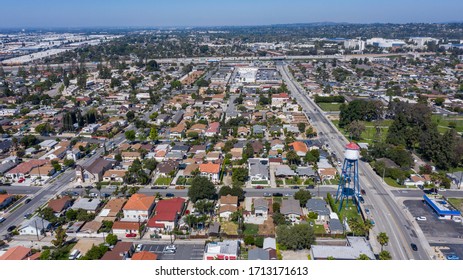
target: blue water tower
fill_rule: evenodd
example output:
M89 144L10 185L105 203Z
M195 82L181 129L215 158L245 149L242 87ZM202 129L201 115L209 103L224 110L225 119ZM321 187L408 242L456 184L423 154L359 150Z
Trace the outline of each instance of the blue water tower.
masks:
M358 168L358 161L360 157L360 147L356 143L352 142L346 145L346 149L344 155L345 157L343 165L337 192L336 197L336 202L340 201L339 211L341 211L345 199L347 208L349 199L351 199L353 203L356 203L358 211L360 212L360 205L359 201L360 193L359 179Z

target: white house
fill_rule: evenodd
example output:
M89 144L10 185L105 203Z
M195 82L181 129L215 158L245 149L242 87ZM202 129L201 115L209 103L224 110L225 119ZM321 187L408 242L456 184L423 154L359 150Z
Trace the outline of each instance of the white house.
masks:
M50 222L44 219L43 219L36 216L32 218L27 222L27 223L19 228L18 231L20 235L43 235L46 230L50 228Z

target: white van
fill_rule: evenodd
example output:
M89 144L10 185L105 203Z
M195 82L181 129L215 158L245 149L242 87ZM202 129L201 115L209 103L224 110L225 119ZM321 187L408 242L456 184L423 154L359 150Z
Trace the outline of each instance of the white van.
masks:
M80 251L76 249L75 249L70 253L69 258L69 260L75 260L80 255Z

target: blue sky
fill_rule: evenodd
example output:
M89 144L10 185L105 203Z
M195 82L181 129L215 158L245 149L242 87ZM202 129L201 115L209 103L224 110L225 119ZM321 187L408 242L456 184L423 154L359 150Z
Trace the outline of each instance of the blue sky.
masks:
M300 23L329 21L334 22L368 23L377 22L390 22L394 23L463 21L463 0L304 0L202 0L0 0L0 6L2 11L0 19L0 28L4 27L112 27L141 26L145 27L168 26L205 26L228 25L261 25L281 23Z

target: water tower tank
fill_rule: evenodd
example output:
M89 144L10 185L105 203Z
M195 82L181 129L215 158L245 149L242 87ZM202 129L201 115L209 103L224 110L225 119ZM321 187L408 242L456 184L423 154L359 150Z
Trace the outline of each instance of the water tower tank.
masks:
M356 143L352 142L346 145L345 155L345 158L349 160L358 160L360 157L360 148Z

